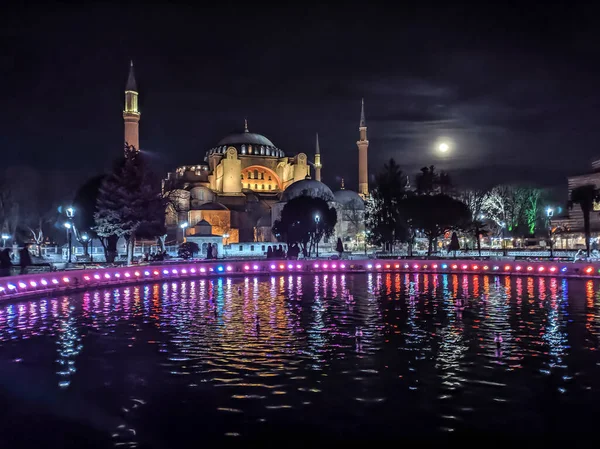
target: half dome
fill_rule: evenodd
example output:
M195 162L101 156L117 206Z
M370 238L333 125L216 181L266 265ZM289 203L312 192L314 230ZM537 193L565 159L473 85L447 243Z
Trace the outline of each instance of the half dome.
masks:
M351 190L342 189L337 191L334 193L335 201L342 205L344 209L348 209L365 210L365 205L364 200L355 192Z
M217 202L208 202L199 206L196 210L225 210L225 211L229 210L226 206L221 203Z
M317 198L321 198L329 202L335 200L333 193L329 187L322 182L311 179L304 179L293 183L285 189L281 198L281 202L287 202L295 198L303 195Z

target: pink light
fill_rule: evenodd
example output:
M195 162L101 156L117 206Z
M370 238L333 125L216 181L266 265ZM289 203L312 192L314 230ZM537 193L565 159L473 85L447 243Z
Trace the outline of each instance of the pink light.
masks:
M504 268L505 271L508 271L512 268L508 265L506 265Z
M346 267L346 265L345 264L341 264L340 267L340 268L345 269Z
M210 267L209 266L209 271L212 272L214 272L214 268Z
M98 280L100 279L100 275L98 274L94 274L94 279Z
M105 279L110 279L111 276L109 275L111 274L105 273L104 276Z
M172 272L172 274L177 274L178 272L178 270L177 269L173 269Z
M587 267L585 270L586 274L591 274L593 272L593 268L591 267Z
M86 275L84 276L84 280L89 281L90 280L90 276Z
M131 276L129 272L125 272L124 276L127 278L129 278Z
M285 267L285 265L284 264L280 264L279 267L279 269L283 270Z
M517 271L521 271L522 267L519 265L517 265L516 268Z
M245 269L246 271L250 269L250 266L249 265L245 265L244 267L244 271Z
M157 276L158 275L160 274L158 270L154 270L153 273L153 274Z
M438 267L438 265L436 264L434 264L432 265L433 269L437 269Z
M324 269L328 268L328 264L323 264L323 268L326 268Z
M20 288L25 288L28 286L23 282L19 282L18 284Z
M372 269L373 265L372 267L372 264L368 264L367 267L368 269Z
M37 283L34 281L30 281L30 286L33 287L37 287Z
M42 279L41 282L42 285L46 286L48 283L45 279ZM89 280L89 277L88 278Z
M319 268L319 264L317 263L316 263L312 266L315 268Z
M276 265L275 264L271 264L270 267L272 270L276 269Z
M195 268L191 268L190 271L192 273L196 273L196 269Z
M253 270L259 270L259 266L257 265L253 265Z
M62 280L64 283L69 283L70 281L71 280L67 277L63 277Z
M187 268L186 270L185 268L181 270L182 274L187 274Z
M332 264L332 268L335 269L337 268L337 265L336 264Z
M407 269L409 268L409 265L408 264L404 264L404 268Z
M119 273L115 273L115 278L120 278L121 276L121 274Z
M527 271L532 271L533 269L533 267L532 266L528 266L527 269Z
M137 278L138 277L141 275L139 271L135 271L137 272L134 272L134 274Z
M52 283L56 285L57 284L60 282L55 278L53 278L52 281Z
M233 268L232 267L232 266L228 265L226 268L226 270L230 272L230 270L231 272Z
M376 269L380 269L381 268L381 264L376 264Z
M465 270L469 267L466 265L462 265L462 269Z
M549 270L554 273L557 269L555 266L551 266Z
M200 267L200 272L203 273L207 272L206 271L206 270L203 266L201 269Z
M543 272L545 270L544 266L540 266L538 269L539 272Z
M288 264L288 269L291 270L293 269L293 265L292 264Z

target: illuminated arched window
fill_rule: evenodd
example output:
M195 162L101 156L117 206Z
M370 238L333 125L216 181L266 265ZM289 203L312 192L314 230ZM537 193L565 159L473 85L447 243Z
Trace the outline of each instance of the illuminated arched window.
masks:
M241 153L244 154L246 154L246 146L244 145L242 145L241 149Z
M255 169L254 172L254 179L259 179L259 173L257 169Z
M258 190L258 184L255 184L255 190Z
M245 175L241 174L241 180L244 180L244 176Z

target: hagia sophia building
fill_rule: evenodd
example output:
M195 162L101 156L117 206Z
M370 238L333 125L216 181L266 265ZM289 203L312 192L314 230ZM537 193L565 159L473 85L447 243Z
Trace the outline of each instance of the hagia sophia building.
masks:
M290 155L265 136L251 131L247 119L238 132L227 135L207 150L203 161L196 164L178 167L163 180L163 192L172 200L166 211L166 221L168 232L167 242L180 243L185 238L200 243L216 239L221 243L230 245L242 242L277 242L270 230L287 202L300 195L316 196L326 200L338 210L338 221L335 238L322 243L334 245L339 236L342 240L347 250L358 249L358 242L364 242L364 199L369 195L367 160L368 142L364 106L362 101L359 126L358 155L359 183L357 192L344 188L343 182L340 190L334 192L325 184L321 182L322 158L317 134L313 160L305 153ZM141 115L138 100L138 91L132 62L125 90L125 107L123 113L125 125L125 142L139 148L139 123Z

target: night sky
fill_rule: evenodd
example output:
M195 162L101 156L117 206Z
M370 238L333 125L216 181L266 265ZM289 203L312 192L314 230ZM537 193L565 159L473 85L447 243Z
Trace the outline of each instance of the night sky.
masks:
M179 165L203 163L204 152L230 132L242 130L244 117L248 118L250 131L264 134L288 154L304 151L312 158L316 131L321 141L324 181L334 188L344 176L347 187L356 189L358 127L361 97L365 98L369 140L370 174L374 173L386 159L393 157L412 175L422 166L432 164L451 171L456 182L466 185L486 185L494 182L525 181L555 186L565 182L565 176L587 170L592 159L600 154L600 110L597 11L570 3L565 6L519 6L477 10L472 7L366 6L367 2L315 7L300 2L295 9L274 9L254 4L222 3L218 10L187 6L88 7L40 6L6 11L0 31L1 130L0 137L4 165L28 165L69 174L75 182L109 167L111 160L123 150L123 92L130 58L134 60L141 104L140 147L150 153L157 168L167 171ZM435 154L434 146L443 136L453 143L453 151L446 158Z

